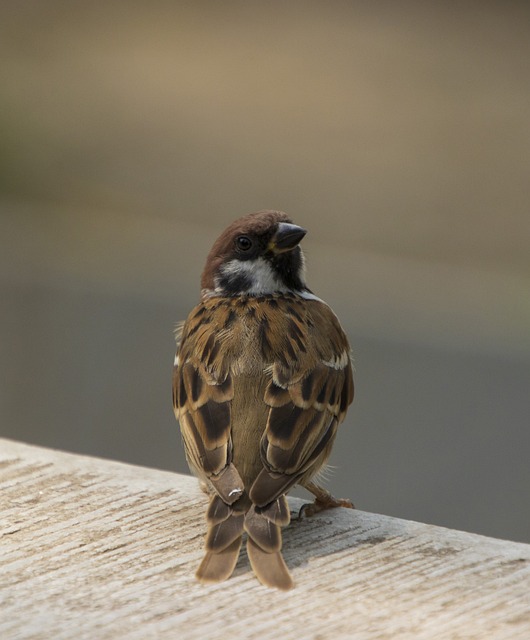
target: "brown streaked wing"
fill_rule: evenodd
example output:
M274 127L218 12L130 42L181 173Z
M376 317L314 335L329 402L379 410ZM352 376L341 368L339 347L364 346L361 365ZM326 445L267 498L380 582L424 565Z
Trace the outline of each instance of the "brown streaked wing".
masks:
M250 497L257 506L263 507L287 491L305 475L316 473L327 457L339 424L344 418L347 408L353 399L353 380L347 339L335 315L323 302L311 301L306 306L289 299L287 306L290 319L297 327L291 326L289 332L291 347L299 348L298 342L304 341L305 350L299 349L294 360L279 359L272 365L272 379L265 393L264 400L270 407L267 425L261 443L261 456L264 467L256 479L250 491ZM295 364L302 363L302 371Z
M220 307L219 302L205 301L193 309L180 331L179 347L177 351L178 359L173 372L173 400L175 412L180 424L188 461L198 475L209 477L220 473L230 461L230 422L231 402L233 398L233 387L231 378L220 354L221 348L215 317L220 318L224 323L226 313L221 312L213 315L213 310Z

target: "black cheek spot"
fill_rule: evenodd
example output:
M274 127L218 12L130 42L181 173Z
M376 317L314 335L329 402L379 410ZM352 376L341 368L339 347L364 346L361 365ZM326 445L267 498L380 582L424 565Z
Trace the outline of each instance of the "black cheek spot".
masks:
M235 295L246 291L252 286L252 282L248 275L242 273L242 274L223 275L220 279L219 286L226 295Z

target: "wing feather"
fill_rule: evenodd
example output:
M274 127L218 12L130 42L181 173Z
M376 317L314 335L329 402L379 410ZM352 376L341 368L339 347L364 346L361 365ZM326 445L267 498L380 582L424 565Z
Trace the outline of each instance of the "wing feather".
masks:
M264 401L270 407L267 424L262 438L260 450L263 468L250 488L250 499L259 507L264 507L286 492L295 484L314 475L327 460L339 425L344 418L347 409L353 398L353 382L349 346L345 335L336 317L328 306L318 301L302 304L291 299L284 307L280 303L279 308L287 318L283 335L287 337L289 348L283 347L276 360L271 366L272 378L264 394ZM269 341L274 347L274 340Z
M216 481L223 492L242 488L242 483L236 471L231 470L229 474L224 473L222 483L219 476L230 467L231 447L231 403L234 394L232 378L223 358L218 357L221 347L221 339L219 335L219 327L213 324L212 306L202 302L191 313L179 332L179 342L173 374L173 400L175 413L180 423L182 435L188 461L193 470L201 477ZM228 479L235 482L235 486L227 488ZM225 323L225 316L221 314L221 320Z

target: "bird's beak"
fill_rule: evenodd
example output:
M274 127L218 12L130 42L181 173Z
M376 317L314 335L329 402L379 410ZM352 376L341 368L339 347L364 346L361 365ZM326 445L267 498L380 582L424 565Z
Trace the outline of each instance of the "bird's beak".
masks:
M269 245L269 249L277 253L280 253L294 249L308 232L301 227L290 223L282 222L278 224L278 228Z

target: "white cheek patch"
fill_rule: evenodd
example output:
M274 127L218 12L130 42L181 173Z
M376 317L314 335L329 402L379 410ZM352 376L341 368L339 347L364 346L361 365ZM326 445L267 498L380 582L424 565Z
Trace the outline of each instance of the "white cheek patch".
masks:
M175 355L174 362L174 367L178 367L179 363L179 359L178 355Z
M249 286L245 288L245 293L255 295L262 295L285 291L289 290L276 275L268 262L262 258L256 258L258 259L243 261L235 259L228 262L222 266L222 275L232 277L243 276L250 282Z

